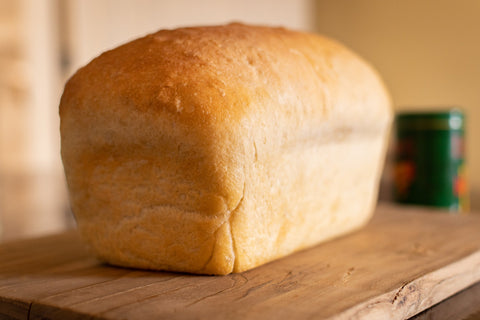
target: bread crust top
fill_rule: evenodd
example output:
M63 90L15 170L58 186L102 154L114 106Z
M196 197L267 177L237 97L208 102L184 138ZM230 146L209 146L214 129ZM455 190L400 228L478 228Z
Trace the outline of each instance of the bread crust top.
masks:
M224 26L195 27L159 31L128 43L102 54L77 72L67 83L60 107L60 115L73 108L87 108L100 105L104 108L131 108L151 115L169 113L175 116L175 120L191 127L230 127L247 115L264 111L272 112L276 110L260 110L271 104L258 102L273 100L279 110L299 105L294 116L320 118L327 122L347 108L348 114L342 114L344 120L357 116L354 121L362 122L362 118L368 118L369 124L384 119L389 110L384 107L388 104L388 96L375 71L359 57L335 41L318 35L282 29L234 23ZM357 103L344 106L337 102L339 96L343 97L340 102L351 100L368 100L372 102L367 109L355 110Z

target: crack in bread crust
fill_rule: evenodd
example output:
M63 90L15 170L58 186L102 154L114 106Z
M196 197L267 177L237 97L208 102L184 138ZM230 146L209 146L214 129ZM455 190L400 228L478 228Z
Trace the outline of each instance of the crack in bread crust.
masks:
M233 221L238 211L242 206L244 200L246 187L246 183L244 183L243 191L242 192L242 196L236 207L230 213L228 221L230 226L230 230L232 242L232 246L234 257L233 270L231 271L235 272L237 270L238 258L238 252L236 244L234 231L235 229L233 225Z

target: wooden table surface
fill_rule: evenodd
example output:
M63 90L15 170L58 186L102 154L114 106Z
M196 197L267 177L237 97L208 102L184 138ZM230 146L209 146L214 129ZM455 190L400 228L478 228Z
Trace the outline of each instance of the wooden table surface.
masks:
M99 318L118 319L308 319L313 318L352 319L402 319L409 318L480 280L480 215L461 216L412 207L381 205L368 226L356 232L243 273L224 276L201 276L161 272L153 272L113 267L100 263L90 255L75 231L42 238L6 243L0 246L0 316L18 319L95 319Z

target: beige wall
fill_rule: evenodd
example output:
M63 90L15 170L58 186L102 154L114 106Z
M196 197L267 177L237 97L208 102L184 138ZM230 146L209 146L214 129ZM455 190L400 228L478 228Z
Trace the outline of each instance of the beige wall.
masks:
M0 0L0 65L2 71L0 77L0 174L7 172L14 173L29 171L50 171L60 167L60 162L57 155L58 151L58 141L57 136L58 128L57 106L60 88L58 58L56 47L56 27L55 21L56 15L54 2L37 1L33 2L26 0L17 1L7 0Z
M58 27L57 22L56 1L0 0L0 191L0 241L23 235L32 235L55 232L64 229L68 219L65 212L68 205L64 186L63 172L59 156L58 115L58 100L60 93L60 70L56 31Z
M186 0L103 0L93 1L67 0L67 10L70 33L70 50L72 62L71 71L86 63L101 52L139 36L165 28L174 28L184 26L222 24L235 21L248 23L286 26L292 28L306 30L312 29L314 19L313 0L204 0L200 1Z
M480 208L479 198L480 194L480 1L472 0L455 1L451 0L354 0L316 0L316 31L336 38L356 51L372 63L385 79L393 98L396 110L416 108L432 108L438 106L462 106L468 115L467 132L467 148L472 194L472 204L476 209Z

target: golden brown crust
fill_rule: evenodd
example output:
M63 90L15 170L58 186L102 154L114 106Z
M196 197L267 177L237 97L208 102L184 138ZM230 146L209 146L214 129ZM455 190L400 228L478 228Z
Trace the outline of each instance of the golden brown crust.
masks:
M110 263L145 268L217 274L241 271L355 228L365 222L371 211L391 115L389 99L376 73L358 57L336 42L319 36L282 29L231 24L226 26L163 30L131 42L103 54L78 71L67 84L60 104L62 153L72 206L81 232L97 254ZM360 179L358 192L337 179ZM326 228L321 222L331 219L346 222ZM340 158L347 154L358 158L355 162ZM356 209L347 204L357 198L359 202ZM314 178L307 179L309 174L317 175L321 182ZM354 195L341 195L346 189ZM323 189L328 182L333 190ZM337 175L325 174L330 169Z

